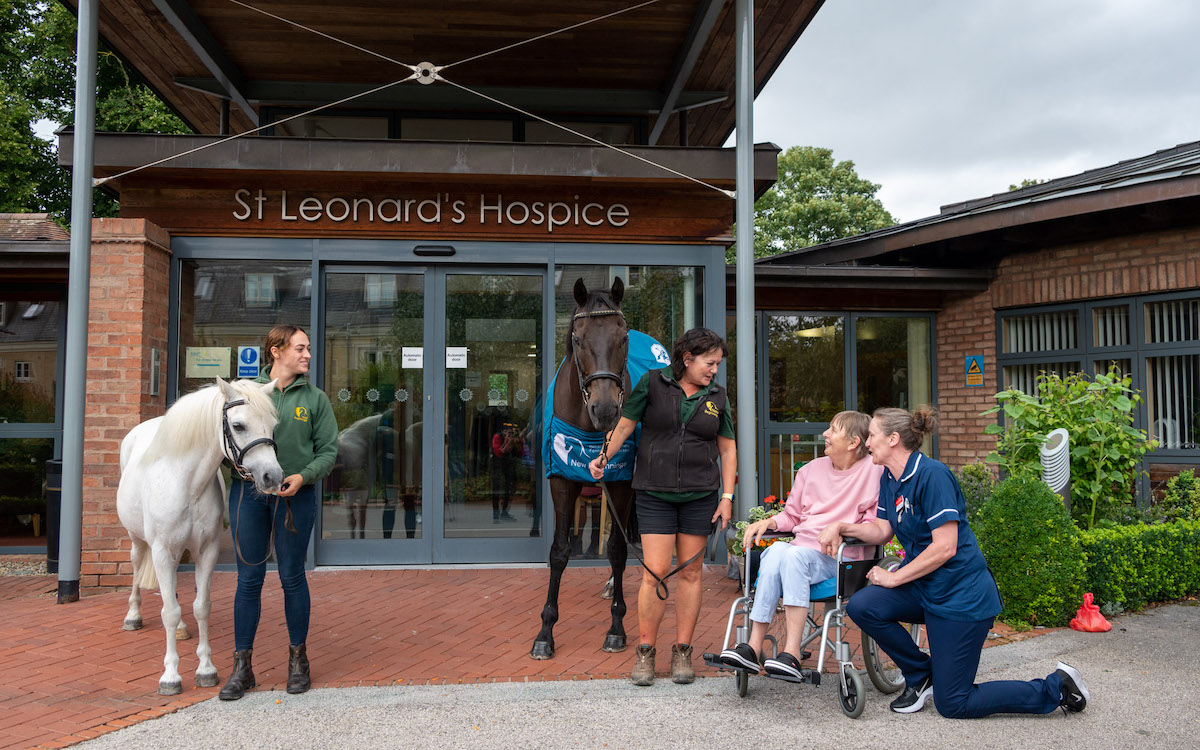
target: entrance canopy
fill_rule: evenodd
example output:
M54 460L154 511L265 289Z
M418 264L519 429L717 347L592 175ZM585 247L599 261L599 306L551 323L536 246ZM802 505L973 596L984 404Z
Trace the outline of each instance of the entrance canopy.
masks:
M108 0L100 7L99 32L105 43L123 57L197 133L220 133L223 102L229 102L229 128L236 133L265 123L264 108L308 109L409 76L410 70L396 63L445 65L444 76L479 92L547 116L582 114L645 118L643 144L719 147L734 127L734 3L723 0L581 0L566 4L514 0L382 3L354 0L332 4L297 3L284 0ZM760 90L822 4L822 0L756 0L754 93ZM420 111L507 112L477 95L443 84L423 86L411 81L356 101L355 106ZM537 38L579 24L573 30Z

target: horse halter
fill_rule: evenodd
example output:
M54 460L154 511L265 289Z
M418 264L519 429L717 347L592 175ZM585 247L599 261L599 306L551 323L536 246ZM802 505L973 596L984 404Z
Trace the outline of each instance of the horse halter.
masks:
M246 404L244 398L225 402L223 409L223 417L222 422L224 446L227 458L231 461L233 468L244 481L253 481L254 477L251 472L242 465L243 458L253 448L261 444L266 444L276 449L276 443L272 438L264 437L252 441L244 447L239 449L235 440L229 420L229 409Z
M582 366L579 360L579 340L574 331L574 322L581 318L599 317L615 315L620 317L624 321L623 313L616 309L601 309L592 311L575 313L572 320L571 336L572 342L572 355L579 381L579 386L585 405L590 405L590 397L586 386L598 379L608 379L613 380L617 383L619 391L618 410L622 409L625 393L624 385L625 381L623 373L619 373L608 370L596 370L585 376ZM625 335L626 351L628 357L628 330Z

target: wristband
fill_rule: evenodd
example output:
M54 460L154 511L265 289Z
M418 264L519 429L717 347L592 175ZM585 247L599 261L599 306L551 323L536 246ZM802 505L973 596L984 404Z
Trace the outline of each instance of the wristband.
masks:
M733 496L733 493L729 493L727 492L721 494L721 500L732 500Z

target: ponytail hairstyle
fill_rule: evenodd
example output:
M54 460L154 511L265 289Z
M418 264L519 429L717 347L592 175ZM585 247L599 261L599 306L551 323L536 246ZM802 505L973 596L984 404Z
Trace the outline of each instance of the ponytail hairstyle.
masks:
M299 327L291 324L278 324L271 328L266 336L263 349L263 372L269 372L274 362L274 358L271 352L272 347L285 349L294 335L303 330Z
M874 411L873 418L879 420L880 427L884 435L899 434L902 445L909 451L917 451L927 437L933 435L937 430L939 421L937 409L931 405L919 406L912 414L901 408L881 408Z

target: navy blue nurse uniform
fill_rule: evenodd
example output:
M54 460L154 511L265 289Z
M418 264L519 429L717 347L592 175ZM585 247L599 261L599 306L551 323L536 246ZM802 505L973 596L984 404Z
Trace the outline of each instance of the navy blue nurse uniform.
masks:
M965 499L953 473L942 463L914 451L898 480L886 467L881 479L877 517L888 521L905 551L905 563L915 560L932 542L932 531L947 522L957 522L958 539L956 553L940 567L915 580L895 588L869 586L855 594L848 604L848 615L896 662L909 686L915 686L928 676L932 677L934 703L941 715L952 718L973 718L998 713L1049 713L1060 707L1061 679L1057 674L1031 681L997 681L974 685L983 644L1002 606L998 589L966 519ZM903 623L925 623L929 649L928 655L915 645Z

